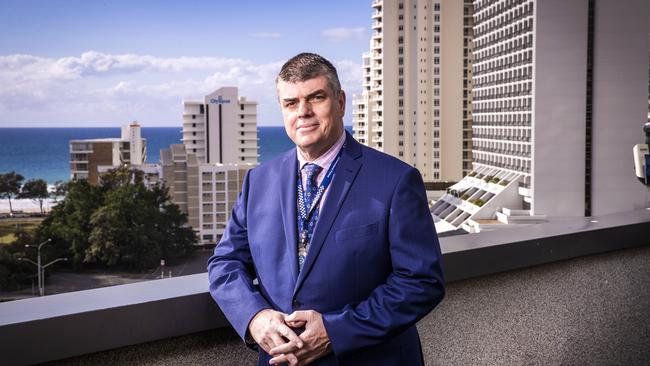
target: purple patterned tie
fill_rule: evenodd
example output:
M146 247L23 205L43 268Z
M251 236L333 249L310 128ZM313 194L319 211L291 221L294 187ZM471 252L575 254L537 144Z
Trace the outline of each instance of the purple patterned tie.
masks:
M298 245L298 258L299 270L302 270L308 250L314 228L318 219L319 211L318 207L316 207L306 223L301 223L300 215L298 215L298 230L306 229L304 233L299 231L299 242L302 242L307 245ZM308 214L318 191L318 187L316 178L322 169L320 166L312 163L307 163L302 169L306 181L306 185L304 193L304 207L298 209L304 210Z

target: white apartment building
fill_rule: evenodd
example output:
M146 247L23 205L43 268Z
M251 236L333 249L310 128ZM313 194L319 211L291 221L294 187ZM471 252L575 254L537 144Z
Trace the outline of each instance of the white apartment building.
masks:
M257 102L249 101L244 97L238 97L238 87L222 87L204 97L203 101L184 101L183 124L183 136L182 141L188 153L194 153L200 163L249 163L256 164L258 160L257 113Z
M230 163L224 164L216 163L212 164L200 163L195 153L188 153L183 144L172 144L169 149L162 149L160 160L161 171L160 175L168 188L172 201L178 205L188 216L188 223L195 231L199 238L198 244L215 244L221 239L232 209L238 197L246 172L257 165L252 163L234 164Z
M219 242L229 219L232 208L238 197L246 172L258 164L257 111L257 103L240 96L236 87L222 87L205 97L203 102L184 101L182 144L172 144L169 148L160 150L160 179L168 187L171 198L188 216L188 222L200 238L198 244L214 244Z
M461 228L471 231L479 227L481 220L499 219L503 223L526 222L550 216L589 216L625 211L643 207L648 193L636 181L631 169L630 149L640 138L647 111L648 53L650 3L643 0L633 0L622 3L612 0L475 0L474 4L473 97L473 171L456 185L431 208L439 231Z
M141 126L135 121L129 125L121 127L121 138L83 139L69 141L71 180L87 180L92 184L98 184L100 179L100 173L126 164L130 166L139 165L143 165L146 160L146 139L141 137Z
M458 181L471 170L471 136L472 114L471 110L472 4L470 0L403 0L393 1L373 0L372 5L372 35L369 52L363 54L363 93L353 97L353 127L355 138L362 143L397 157L419 169L425 181Z

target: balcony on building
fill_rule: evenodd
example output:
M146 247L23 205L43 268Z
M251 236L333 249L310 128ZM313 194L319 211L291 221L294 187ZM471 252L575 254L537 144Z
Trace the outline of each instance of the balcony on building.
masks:
M92 153L93 151L93 147L92 143L84 142L75 142L74 140L70 142L70 153L75 154L85 154Z

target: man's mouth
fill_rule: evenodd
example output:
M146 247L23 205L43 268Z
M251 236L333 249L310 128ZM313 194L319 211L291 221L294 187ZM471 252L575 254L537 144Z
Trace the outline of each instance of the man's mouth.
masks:
M301 125L297 127L297 130L304 131L310 131L318 127L320 125L316 122L312 123L306 123Z

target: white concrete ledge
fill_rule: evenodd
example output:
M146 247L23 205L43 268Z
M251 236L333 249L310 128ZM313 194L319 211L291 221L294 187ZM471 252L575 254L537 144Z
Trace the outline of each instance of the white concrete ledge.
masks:
M227 326L227 321L207 292L207 275L199 274L137 283L0 303L0 352L3 365L32 364L65 358ZM619 214L588 218L572 218L552 220L546 223L506 230L441 238L441 243L447 281L453 281L597 253L650 244L650 210L640 210Z

